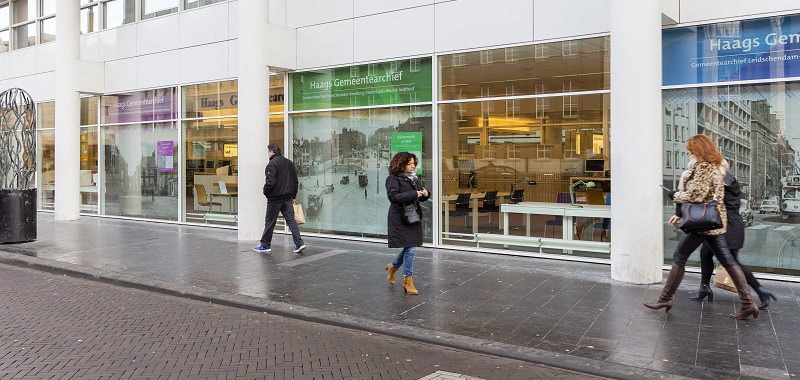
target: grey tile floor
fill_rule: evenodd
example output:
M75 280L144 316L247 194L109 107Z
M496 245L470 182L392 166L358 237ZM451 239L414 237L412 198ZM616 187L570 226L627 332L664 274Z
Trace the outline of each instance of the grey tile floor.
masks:
M757 320L737 321L727 318L739 302L734 294L716 289L714 303L690 301L700 276L688 273L677 293L675 305L669 314L644 308L641 303L657 296L662 285L634 285L611 280L607 265L484 254L431 248L419 248L415 259L414 278L420 296L406 296L399 282L393 286L386 282L384 268L396 252L383 244L323 238L305 237L308 248L302 255L293 254L290 236L275 235L272 254L256 254L249 249L258 242L239 242L233 230L87 217L73 222L55 222L49 213L39 213L39 240L29 243L0 245L0 260L7 262L29 258L39 264L149 286L184 294L228 296L231 302L281 310L285 313L336 324L353 325L397 335L576 369L612 377L647 378L691 377L705 379L790 379L800 375L800 296L800 283L764 282L780 299Z

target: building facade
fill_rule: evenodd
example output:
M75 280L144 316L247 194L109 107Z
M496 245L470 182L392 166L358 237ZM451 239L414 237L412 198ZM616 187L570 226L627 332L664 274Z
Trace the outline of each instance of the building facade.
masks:
M665 225L674 208L656 183L674 189L689 160L684 141L693 134L704 133L716 142L742 186L742 212L749 224L741 260L765 276L795 281L800 271L800 253L793 248L800 208L799 124L797 97L800 74L800 7L792 2L601 0L505 0L491 4L477 0L417 0L413 1L315 0L13 0L0 3L0 88L19 87L29 92L38 103L37 180L40 210L54 212L58 221L90 215L237 228L240 240L257 240L261 232L265 202L260 192L268 142L276 142L297 165L301 187L297 198L306 210L305 234L377 241L385 240L387 200L384 187L389 160L397 151L413 151L421 158L417 173L434 196L423 206L426 244L474 251L608 263L614 279L639 283L660 282L662 265L669 262L680 233Z

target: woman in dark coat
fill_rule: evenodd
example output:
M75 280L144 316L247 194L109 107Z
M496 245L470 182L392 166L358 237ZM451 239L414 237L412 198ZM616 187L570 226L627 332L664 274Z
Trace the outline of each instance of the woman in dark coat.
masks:
M740 204L741 188L736 178L730 172L726 172L723 180L725 191L724 202L728 218L728 222L725 237L734 260L738 263L738 252L744 245L744 221L739 212ZM697 296L690 298L696 301L701 301L708 296L709 301L713 302L713 292L709 286L714 266L713 259L713 253L709 247L704 244L701 249L701 284ZM770 298L777 300L776 296L770 291L763 287L748 267L739 263L748 283L758 295L761 302L759 309L768 309Z
M389 175L386 180L387 196L390 202L388 213L388 247L393 248L403 248L392 263L388 264L385 268L388 272L387 280L393 285L395 281L394 274L402 264L404 277L403 285L406 292L414 295L419 294L412 281L413 265L413 260L415 248L422 245L423 239L422 211L420 203L429 200L429 192L420 185L416 172L416 167L419 159L413 153L405 152L399 152L390 160ZM404 205L414 203L420 221L412 224L404 223Z

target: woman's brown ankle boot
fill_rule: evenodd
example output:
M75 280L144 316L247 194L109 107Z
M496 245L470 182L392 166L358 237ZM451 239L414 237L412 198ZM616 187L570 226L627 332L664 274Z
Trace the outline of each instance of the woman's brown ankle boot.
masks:
M405 276L403 282L404 290L409 294L415 295L419 294L418 290L415 287L412 280L412 276Z

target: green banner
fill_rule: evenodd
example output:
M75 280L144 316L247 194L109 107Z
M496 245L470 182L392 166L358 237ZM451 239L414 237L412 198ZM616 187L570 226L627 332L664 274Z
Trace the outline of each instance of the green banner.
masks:
M404 60L328 69L290 74L292 101L290 110L294 111L364 106L387 105L432 101L432 89L431 58L415 58Z
M393 132L391 135L391 157L394 157L395 154L399 152L409 152L415 154L419 161L418 165L416 168L418 174L422 174L422 152L423 148L422 141L422 132Z

